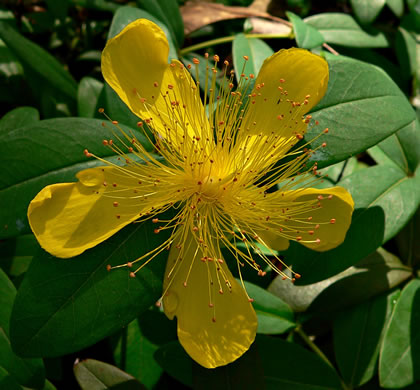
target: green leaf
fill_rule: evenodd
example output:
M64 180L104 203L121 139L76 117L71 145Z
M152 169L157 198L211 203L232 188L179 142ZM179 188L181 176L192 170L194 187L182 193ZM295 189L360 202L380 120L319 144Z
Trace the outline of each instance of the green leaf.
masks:
M107 389L130 390L145 390L146 388L138 382L132 376L109 364L92 359L88 359L80 362L77 361L74 366L74 374L82 390L102 390Z
M3 367L21 385L35 387L42 387L44 383L44 367L41 359L23 359L17 356L11 349L9 338L9 322L13 304L16 294L16 290L12 283L4 272L0 268L0 368Z
M417 43L415 38L412 34L402 27L399 27L396 35L395 44L395 49L397 56L403 75L410 80L411 78L415 77L418 70L417 59Z
M387 159L403 170L405 174L412 176L416 169L420 163L420 125L418 119L409 125L387 138L376 146L374 147L373 154L374 159L378 158L378 163L385 163Z
M134 320L122 330L122 335L118 343L114 349L114 358L120 368L132 375L148 388L152 388L157 382L162 374L162 370L152 356L159 347L148 339L143 333L137 320ZM149 314L146 311L142 316ZM157 322L154 326L160 326Z
M17 128L22 127L28 125L35 124L35 122L39 121L39 114L38 110L32 107L19 107L11 111L10 111L3 116L0 121L0 133L4 132L8 132Z
M285 341L279 338L264 336L258 336L257 343L262 365L264 369L265 385L265 390L308 390L312 389L323 390L342 389L339 377L333 368L328 365L315 354L294 343Z
M70 353L79 350L100 340L126 325L157 300L162 293L161 288L167 253L163 252L148 265L136 274L136 278L130 278L127 269L120 269L107 272L106 266L110 264L114 266L133 260L149 252L167 239L167 233L162 232L158 235L153 233L154 228L151 222L130 225L103 243L71 259L57 259L43 251L35 256L18 291L11 318L11 339L14 350L22 356L35 356L52 357Z
M159 26L163 31L168 39L169 47L169 52L168 61L178 58L176 47L173 41L172 36L167 26L154 16L147 12L143 10L136 8L128 6L125 6L118 8L114 15L108 35L108 39L110 39L119 33L126 26L130 23L140 18L144 18L149 20L153 22ZM127 61L131 60L128 57L126 60Z
M254 343L245 354L235 361L225 366L215 368L210 370L203 367L198 364L194 363L192 367L193 383L193 388L203 390L226 389L233 390L264 389L264 371L259 356L257 345Z
M335 56L329 57L330 78L327 93L311 113L314 119L319 121L320 125L310 127L305 139L311 140L320 132L319 126L330 128L328 135L322 136L312 143L312 147L320 147L310 160L319 162L317 166L321 167L341 161L365 150L399 130L412 124L416 119L415 114L409 102L398 87L383 70L371 65L355 60L345 59ZM326 147L321 147L322 142L326 142Z
M380 354L379 373L379 378L381 386L387 388L400 388L408 385L420 379L420 332L418 331L420 327L420 279L414 279L403 290L391 318L389 326L386 331Z
M388 6L397 17L402 17L404 12L404 1L402 0L386 0L386 3Z
M388 47L389 43L385 35L381 32L375 29L371 28L364 30L355 20L352 16L342 13L322 13L305 18L304 21L319 31L327 43L353 47L373 47L377 48L382 47Z
M386 1L384 0L350 0L353 10L355 14L359 21L363 24L369 24L373 22L379 14L384 6Z
M137 127L136 125L139 119L128 107L119 97L115 91L105 82L104 87L101 92L95 109L95 113L97 118L104 118L103 114L98 113L98 108L103 108L106 115L112 119L110 120L115 120L133 129Z
M19 384L4 368L0 366L0 387L1 389L10 390L23 390L23 389Z
M154 356L159 365L163 368L164 371L186 386L192 387L192 370L193 362L177 340L173 342L169 343L162 346L156 351Z
M97 110L98 101L99 97L104 85L103 83L91 77L84 77L80 82L78 88L77 96L78 116L82 117L93 118L95 117Z
M143 8L162 22L167 26L171 33L174 38L178 48L182 46L184 41L184 26L178 3L176 0L137 0L137 2L141 8Z
M263 64L264 60L274 53L272 49L262 40L254 38L248 38L243 34L239 34L235 36L232 48L233 62L236 78L239 81L243 72L247 77L250 74L257 76ZM245 61L244 56L248 56L249 60ZM253 87L250 84L250 89Z
M420 210L419 208L411 220L405 227L396 237L396 243L401 257L405 264L412 266L417 266L420 262L420 240L417 239L420 235Z
M27 104L26 97L22 95L22 91L26 88L23 69L16 57L4 43L0 38L0 101L12 103Z
M276 277L267 290L279 297L291 306L294 311L299 312L308 311L312 313L331 312L363 302L370 298L390 290L412 276L412 270L402 264L400 260L395 256L381 248L353 266L334 276L319 282L312 284L300 286L284 281L280 277Z
M354 306L347 310L341 312L334 320L333 330L335 355L338 366L345 382L352 388L356 388L367 382L372 378L376 371L380 346L392 312L400 294L399 289L386 295L381 295L364 303Z
M6 273L12 277L17 277L26 272L34 254L38 251L39 245L34 235L32 234L28 234L26 235L22 235L0 242L0 266Z
M316 47L321 46L324 42L324 38L320 32L316 29L310 25L305 23L299 16L289 11L285 11L288 18L292 23L296 41L298 46L302 48L308 49L312 49Z
M245 281L245 288L249 296L254 300L252 303L258 318L258 326L257 333L264 334L281 334L295 327L294 316L292 309L284 302L281 299L260 287L254 284Z
M187 53L182 59L183 63L188 66L189 64L194 69L198 66L198 82L199 80L201 90L205 92L206 84L206 78L208 75L207 88L207 93L208 95L212 86L212 74L211 70L207 69L207 61L204 56L200 55L196 53ZM213 93L217 96L221 94L220 88L228 89L228 83L227 78L221 75L215 79L215 88ZM191 74L195 80L197 76L195 70L191 70ZM194 64L192 60L196 58L200 61L199 64Z
M75 174L80 170L104 164L94 159L87 159L82 151L86 148L99 157L110 158L116 161L115 153L101 143L103 139L115 138L112 133L113 126L109 124L104 128L101 121L95 119L75 118L41 120L31 125L0 133L0 164L3 168L0 180L0 201L8 207L2 207L0 211L0 218L2 222L0 229L0 237L11 237L30 232L26 214L29 203L41 189L47 185L58 182L75 181ZM133 132L137 138L142 143L150 150L151 146L145 141L145 137L137 131ZM133 131L121 125L126 132Z
M0 21L0 37L22 64L26 68L32 71L46 83L59 91L71 99L76 99L77 85L75 81L72 77L55 58L42 48L24 37L6 22Z
M336 248L326 252L316 252L308 249L296 243L291 243L290 248L282 253L287 261L293 259L294 269L303 276L295 282L299 284L311 284L335 275L364 258L399 232L414 214L419 204L420 199L417 178L406 176L399 168L385 165L380 165L356 171L342 180L339 185L347 188L352 195L355 202L355 207L350 228L343 243Z

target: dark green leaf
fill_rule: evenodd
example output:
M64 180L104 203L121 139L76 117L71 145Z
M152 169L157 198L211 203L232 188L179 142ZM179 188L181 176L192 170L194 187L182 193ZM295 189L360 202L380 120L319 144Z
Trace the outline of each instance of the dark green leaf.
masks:
M320 46L324 43L324 38L320 32L316 29L310 25L305 23L299 16L287 10L286 14L289 19L292 23L296 41L299 47L307 49L311 49Z
M6 390L23 390L23 389L19 384L4 368L0 366L0 388Z
M328 143L326 147L321 147L311 159L317 161L320 167L335 163L365 150L399 130L409 125L416 120L414 111L406 98L398 87L383 70L371 65L355 60L345 59L335 56L329 57L330 77L328 90L325 96L312 112L313 118L319 121L321 127L329 127L329 134L321 137L312 144L315 148L324 142ZM319 132L318 126L312 126L305 138L309 140L313 139Z
M74 374L82 390L102 390L107 389L130 390L145 390L146 388L141 384L135 380L132 376L109 364L92 359L89 359L76 363L74 367Z
M4 272L0 268L0 366L9 372L17 382L25 386L38 387L42 387L44 383L44 367L41 359L23 359L15 355L11 348L9 338L9 322L13 304L16 294L15 288Z
M0 266L6 273L12 277L16 277L25 273L28 268L34 254L38 251L39 245L34 235L32 234L25 235L22 235L0 242Z
M103 108L106 115L112 119L110 120L115 120L128 126L131 128L136 128L136 125L140 118L133 114L126 104L122 101L114 90L105 82L104 87L101 92L98 100L96 110L95 108L97 118L104 118L103 114L98 113L97 111L99 108Z
M334 347L336 360L344 381L352 388L356 388L367 382L372 378L376 371L380 347L383 336L394 307L400 295L400 291L398 290L387 295L381 295L364 303L354 306L342 312L335 318L333 331L334 339Z
M272 49L263 41L255 38L249 39L243 34L239 34L235 36L232 48L233 61L236 78L239 81L243 72L246 76L253 74L257 76L262 66L265 59L274 53ZM244 56L248 56L249 60L245 61ZM251 89L253 84L248 88Z
M350 0L353 10L356 16L361 23L365 24L369 24L374 21L381 11L385 4L385 0Z
M295 327L293 312L289 306L278 297L258 286L248 282L245 282L245 288L249 296L254 300L252 304L257 314L258 320L258 328L257 333L264 334L281 334Z
M418 70L417 59L417 43L415 37L409 32L403 28L399 27L396 35L395 44L395 48L398 60L401 67L401 70L406 78L410 79L415 76Z
M403 290L391 318L389 326L386 331L380 354L379 375L381 386L387 388L400 388L408 385L420 379L420 279L414 279Z
M0 132L9 132L17 128L22 127L28 125L35 124L39 119L39 114L38 110L32 107L20 107L8 112L2 117L0 121Z
M107 0L72 0L73 3L85 8L103 11L114 12L118 10L121 6Z
M24 74L23 69L16 57L4 43L0 39L0 101L13 103L26 104L26 96L22 96L22 92L26 87L24 80Z
M83 77L79 84L77 96L78 116L90 118L94 118L96 114L99 96L103 88L104 84L96 79L89 77Z
M76 99L77 85L72 77L55 58L42 48L24 37L20 34L6 22L0 21L0 37L22 64L26 68L32 71L46 83L50 85L71 99Z
M265 382L265 390L314 390L312 389L323 390L342 389L339 378L335 370L313 353L296 344L282 340L282 339L264 336L258 336L257 341L258 349L264 370Z
M162 29L166 36L168 40L169 46L169 53L168 60L174 59L178 58L177 51L170 33L167 26L158 19L149 13L143 10L136 8L128 6L121 7L115 12L108 35L108 40L116 35L126 26L130 23L138 19L143 18L147 19L155 23ZM129 61L131 59L128 58L123 60Z
M184 39L184 26L178 3L176 0L137 0L137 2L141 8L143 8L162 22L167 26L171 33L174 38L178 48L182 46Z
M401 263L397 257L381 248L375 252L352 267L328 279L316 283L303 286L297 286L278 277L271 284L268 290L288 303L294 311L302 312L308 310L313 313L336 311L344 308L350 305L354 305L365 301L370 298L387 291L391 289L412 276L412 270Z
M396 237L396 241L400 255L405 264L411 266L415 266L420 264L420 240L417 238L420 237L420 207L411 220L406 226Z
M112 133L113 126L109 124L104 128L101 121L94 119L72 118L39 121L33 124L6 132L0 133L0 164L3 168L0 180L0 201L9 206L1 208L0 215L1 222L0 237L12 237L30 231L26 216L27 208L31 200L44 186L58 182L75 181L75 174L80 170L103 164L93 159L87 159L83 153L85 147L97 156L108 158L115 158L115 153L101 143L103 139L115 138ZM141 143L145 143L145 137L138 132L134 133ZM128 132L133 131L121 125L124 130Z
M167 253L163 252L148 265L136 274L137 278L130 278L127 269L114 270L108 273L106 269L107 264L116 265L133 260L149 252L167 238L164 232L158 235L153 233L154 228L150 222L128 226L105 242L72 259L57 259L42 251L34 258L18 291L11 319L11 339L14 350L22 356L34 356L53 357L76 351L94 343L111 334L131 321L158 299L160 295Z
M305 23L309 24L320 32L327 43L355 47L388 47L389 43L385 35L381 32L375 29L364 30L350 15L342 13L325 13L314 15L304 19Z
M154 356L159 365L170 375L183 384L190 387L192 386L192 370L193 362L177 340L173 342L169 343L162 346L156 351Z
M193 389L202 390L227 389L232 390L252 390L265 388L263 370L259 356L257 345L254 343L245 354L235 361L225 366L219 367L209 370L193 362L192 370L193 378Z
M349 190L355 202L355 209L350 228L343 243L336 248L326 252L318 252L312 251L296 243L292 243L287 251L283 252L285 259L293 262L296 271L302 275L296 284L311 284L337 274L375 251L378 247L391 238L401 230L417 209L420 200L418 183L415 177L411 178L407 176L397 167L382 165L356 171L338 183Z
M123 329L121 337L113 352L115 360L121 369L132 375L148 388L152 388L157 382L162 374L162 370L152 356L159 347L149 340L142 332L138 321L134 320ZM154 326L160 326L157 322ZM148 311L143 314L147 315Z

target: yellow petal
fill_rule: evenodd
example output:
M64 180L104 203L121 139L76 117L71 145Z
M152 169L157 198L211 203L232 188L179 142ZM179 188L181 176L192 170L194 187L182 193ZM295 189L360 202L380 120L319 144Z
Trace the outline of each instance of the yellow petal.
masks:
M116 36L108 41L102 55L102 72L105 79L135 115L147 121L150 127L156 130L161 137L168 138L174 144L178 146L182 144L185 134L206 139L210 134L210 129L200 97L199 92L190 74L179 61L173 60L171 64L167 64L169 48L165 34L157 25L147 19L138 19L127 26Z
M293 48L286 50L281 50L265 60L256 81L239 135L241 138L237 144L242 151L245 146L248 150L247 155L250 159L249 166L254 162L261 164L261 155L266 160L271 153L275 156L263 165L267 166L282 157L296 139L296 137L305 134L307 124L302 121L302 116L318 103L324 95L327 89L329 75L327 62L321 57L306 50ZM276 135L275 140L271 135ZM266 143L268 137L269 145ZM276 145L273 149L271 145Z
M271 196L267 196L267 202L273 202L280 201L287 205L286 217L283 217L280 212L274 218L283 229L282 234L288 235L293 239L310 248L317 251L325 251L335 248L343 242L346 234L351 222L352 213L354 208L354 202L350 194L343 187L333 187L325 189L316 189L310 188L284 192L279 191Z
M255 230L255 232L261 239L264 244L268 247L277 251L283 251L289 248L289 240L276 234L272 231L268 230L269 231L263 230Z
M28 217L31 228L40 244L48 252L58 257L73 257L98 244L106 239L131 222L139 218L141 213L150 209L151 205L158 207L160 202L164 201L164 197L140 198L146 193L151 191L145 186L139 186L135 171L131 168L124 168L125 176L120 169L111 167L87 169L76 174L80 182L55 184L45 187L31 202L28 209Z
M175 248L181 240L177 240L172 245L166 269L164 289L169 284L169 288L163 302L166 315L170 318L177 316L179 341L190 356L197 362L207 368L213 368L227 364L235 360L248 350L255 338L257 326L257 320L255 312L244 290L235 280L226 265L217 261L201 261L203 254L190 232L183 243L184 250ZM231 284L231 290L226 286L225 279ZM219 288L222 288L223 294L219 293ZM219 272L215 269L220 266ZM210 302L215 307L210 307ZM210 280L214 281L212 286Z

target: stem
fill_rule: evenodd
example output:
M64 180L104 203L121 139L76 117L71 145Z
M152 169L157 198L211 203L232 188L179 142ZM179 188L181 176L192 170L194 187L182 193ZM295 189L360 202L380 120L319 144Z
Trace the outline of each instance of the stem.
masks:
M326 356L313 341L309 338L307 334L303 331L301 326L297 326L295 330L295 332L299 334L299 335L312 350L325 362L332 368L336 371L335 368L330 361ZM346 385L342 380L340 377L340 381L343 388L343 390L351 390L351 388Z
M233 41L235 38L235 36L227 36L225 37L219 38L202 42L198 44L193 45L180 50L180 55L183 56L188 53L194 51L212 46L213 46ZM259 38L263 39L282 38L291 38L292 36L291 32L286 34L244 34L246 38Z

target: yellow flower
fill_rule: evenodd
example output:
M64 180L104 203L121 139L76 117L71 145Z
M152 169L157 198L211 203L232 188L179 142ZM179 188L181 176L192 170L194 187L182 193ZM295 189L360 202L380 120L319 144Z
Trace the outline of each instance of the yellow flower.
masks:
M100 243L133 221L153 219L155 232L171 228L171 237L145 256L124 265L130 267L141 264L137 269L132 268L131 276L158 254L170 246L162 296L164 310L169 319L177 315L179 340L191 357L205 367L212 368L232 362L243 354L253 342L257 327L257 318L245 289L234 279L223 259L221 247L225 247L237 259L238 269L246 262L262 276L267 264L285 278L301 277L291 271L286 275L269 260L277 257L275 250L285 250L292 239L314 250L322 251L334 248L342 242L349 226L353 209L353 201L346 189L335 187L322 190L307 188L315 176L300 172L313 151L304 146L291 152L291 147L303 138L309 118L303 116L324 96L328 81L328 66L324 59L301 49L282 50L265 61L250 96L245 94L253 75L242 75L236 90L232 89L232 77L229 73L224 87L216 97L216 77L227 68L219 67L219 58L208 59L207 90L202 104L199 90L186 68L177 59L167 64L168 44L163 31L150 21L142 19L130 24L119 34L108 42L102 54L102 71L105 79L132 111L146 122L154 134L157 151L162 157L147 152L134 136L119 130L114 139L102 141L127 161L127 165L119 166L106 162L106 167L88 169L77 173L78 182L57 184L45 187L29 205L28 216L32 230L43 248L57 257L73 257ZM170 220L159 220L159 214L174 206L177 215ZM262 245L269 249L273 256L265 256L257 247Z

